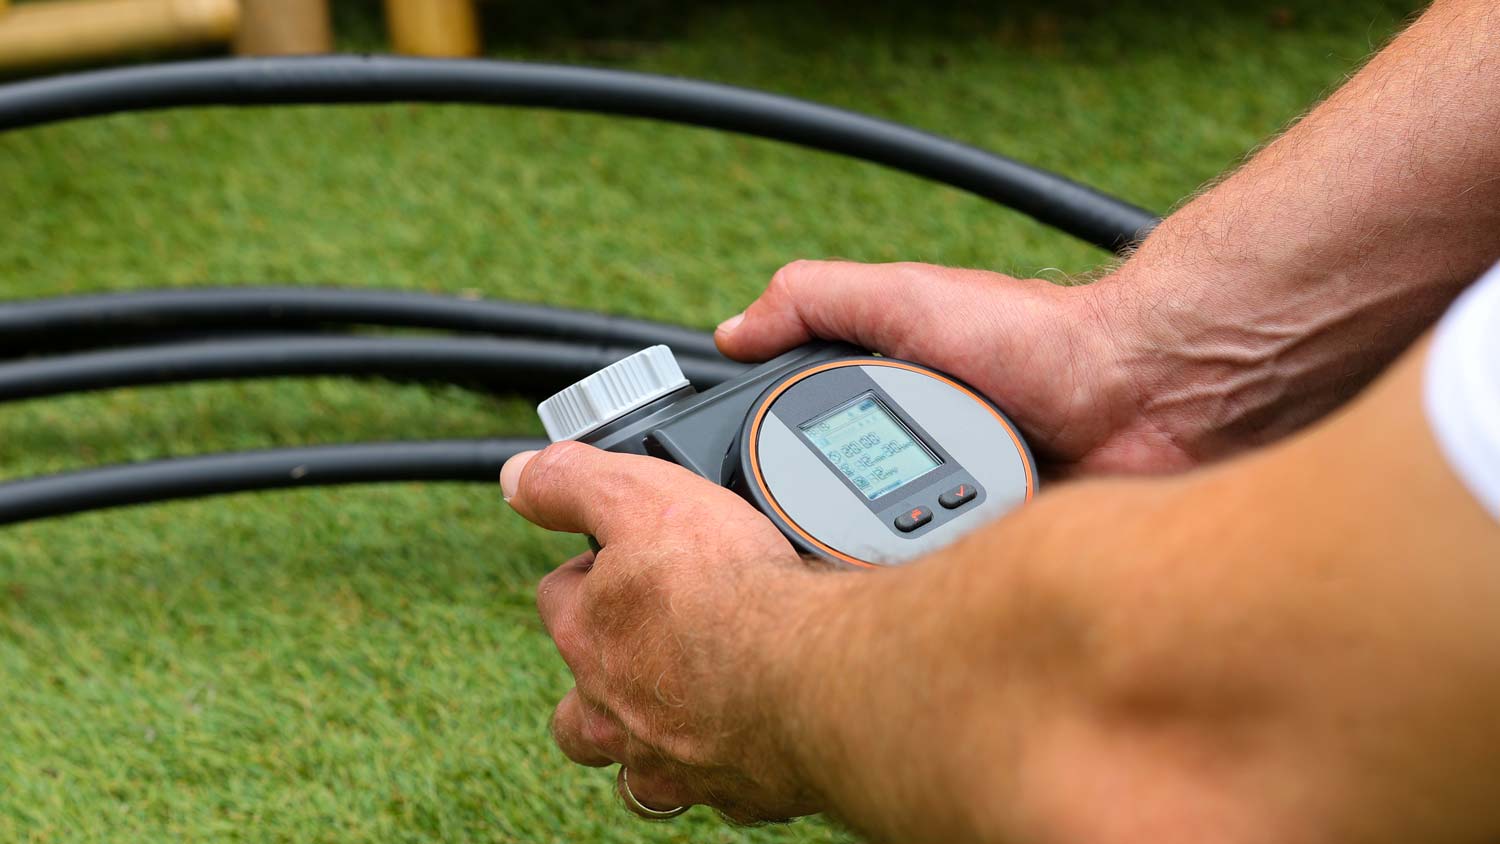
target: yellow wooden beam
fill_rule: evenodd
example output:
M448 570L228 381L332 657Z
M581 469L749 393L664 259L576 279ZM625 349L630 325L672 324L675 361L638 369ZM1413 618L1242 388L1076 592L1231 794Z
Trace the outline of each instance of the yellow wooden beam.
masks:
M385 0L387 24L395 51L404 54L437 57L467 57L479 55L480 41L477 14L473 0Z
M232 37L240 20L237 0L49 0L15 5L0 16L0 70L101 59L136 52L199 46L224 42Z
M332 33L328 0L242 0L242 22L234 42L235 53L242 55L277 55L326 53L332 51Z

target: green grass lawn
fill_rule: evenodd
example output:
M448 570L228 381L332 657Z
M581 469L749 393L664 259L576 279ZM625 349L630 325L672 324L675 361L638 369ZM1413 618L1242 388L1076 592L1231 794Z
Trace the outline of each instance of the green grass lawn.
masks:
M490 486L399 486L262 494L140 508L0 529L0 842L835 841L845 836L820 820L743 831L700 809L667 826L636 823L612 799L613 772L572 768L548 741L546 719L570 681L534 616L532 583L583 542L541 533L510 513ZM740 308L790 258L915 259L1028 274L1084 271L1107 256L970 196L875 167L761 141L637 121L524 110L402 106L182 112L118 117L0 135L0 298L171 285L305 283L448 291L586 307L708 327ZM666 2L529 4L514 0L490 8L490 44L497 55L609 65L707 78L811 98L913 124L1046 166L1158 210L1167 210L1337 83L1417 5L1411 2L1290 0L1273 5L1213 0L1166 12L1159 3ZM540 432L528 404L444 388L320 379L170 387L21 403L0 408L0 476L10 478L110 462L261 446ZM369 8L342 6L338 16L349 47L378 50L377 24Z

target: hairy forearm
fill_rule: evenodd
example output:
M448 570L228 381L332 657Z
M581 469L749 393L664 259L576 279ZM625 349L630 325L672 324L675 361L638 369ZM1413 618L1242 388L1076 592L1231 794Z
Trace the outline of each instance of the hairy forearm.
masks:
M1139 549L1135 563L1164 536L1179 480L1091 482L1047 494L1025 510L916 565L869 575L827 577L810 601L818 607L796 628L777 660L783 667L775 696L792 706L787 745L803 763L801 775L816 782L832 812L875 841L1074 841L1048 804L1058 792L1051 781L1066 776L1079 794L1113 789L1104 781L1119 774L1101 757L1080 760L1076 770L1059 764L1054 748L1077 737L1076 727L1089 722L1087 690L1097 682L1094 601L1076 590L1089 579L1089 569L1124 548ZM1108 525L1108 540L1100 536L1099 525Z
M1235 173L1169 217L1116 273L1098 284L1115 316L1142 330L1120 333L1122 350L1144 413L1199 458L1214 457L1278 437L1326 413L1364 386L1420 334L1460 290L1500 255L1500 8L1491 0L1440 0L1345 85Z
M776 653L787 746L835 812L878 840L1081 842L1493 841L1500 827L1492 795L1500 786L1500 617L1500 531L1445 468L1419 411L1416 355L1349 410L1272 450L1180 478L1082 483L1049 494L1006 519L918 565L869 576L828 577L809 591L816 606ZM1412 501L1424 503L1422 518L1409 517Z

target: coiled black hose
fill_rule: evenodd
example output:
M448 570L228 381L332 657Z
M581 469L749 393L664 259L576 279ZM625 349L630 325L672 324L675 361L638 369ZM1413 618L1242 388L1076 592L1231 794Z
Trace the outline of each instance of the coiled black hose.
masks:
M739 132L861 158L956 187L1008 206L1097 246L1125 252L1158 222L1149 212L1065 178L982 150L886 121L786 97L710 83L628 72L506 62L331 56L317 58L218 60L132 67L60 76L0 86L0 131L102 114L198 105L332 104L410 101L530 106L644 117ZM492 481L509 455L545 444L539 440L501 440L341 445L207 456L110 467L0 484L0 524L146 502L257 489L340 483L427 480ZM107 303L85 296L72 302L117 307L88 314L64 300L6 305L0 313L11 320L12 338L47 340L92 333L91 343L113 331L178 332L209 326L262 328L345 322L595 340L597 345L561 343L565 356L600 354L597 342L643 345L662 341L664 327L605 317L606 325L590 324L589 316L543 309L524 314L508 303L496 303L504 313L471 302L468 316L443 304L382 298L409 295L361 291L344 298L310 292L263 292L194 299L191 290L127 295ZM10 370L18 395L52 394L37 380L63 379L82 389L167 378L151 367L177 368L172 380L217 370L226 376L251 371L244 352L257 338L174 344L168 356L160 346L52 361L25 361ZM734 366L714 358L708 335L686 334L666 343L702 357L683 368ZM396 347L379 340L362 355L345 356L343 365L373 375L370 362ZM307 347L303 363L281 363L282 368L332 366L333 346ZM267 305L275 296L312 295L282 312ZM374 338L302 338L294 342L368 342ZM518 357L489 362L512 369ZM93 370L66 370L89 359ZM472 356L472 346L447 352ZM264 362L255 372L271 374Z
M1158 220L1145 210L1052 173L980 149L894 123L793 98L719 84L635 72L485 60L442 60L381 56L308 57L210 60L137 66L57 76L0 86L0 130L121 112L207 105L241 105L429 102L527 106L650 118L754 135L859 158L960 188L1004 205L1100 247L1122 252L1141 239Z
M665 343L677 354L721 360L709 333L658 322L548 306L497 300L470 299L413 292L315 287L216 287L137 291L0 302L0 350L21 351L45 342L61 342L78 347L121 335L188 329L195 331L222 328L269 330L317 328L333 324L382 326L527 337L588 340L599 344L641 347Z
M545 447L547 441L521 438L373 443L264 450L163 460L66 473L0 484L0 525L136 504L248 491L356 483L459 481L496 483L502 463L518 452Z
M638 346L610 346L529 339L342 336L285 336L175 343L40 358L0 364L0 402L126 387L211 380L291 376L333 375L443 381L525 393L552 392L640 350ZM684 375L697 387L704 389L745 371L748 367L722 358L678 357Z

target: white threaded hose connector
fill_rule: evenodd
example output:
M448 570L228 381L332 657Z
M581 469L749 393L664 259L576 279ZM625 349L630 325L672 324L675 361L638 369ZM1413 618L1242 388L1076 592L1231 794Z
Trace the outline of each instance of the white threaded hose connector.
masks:
M614 363L583 379L543 401L537 408L549 439L553 442L576 439L628 413L689 385L669 347L657 344Z

